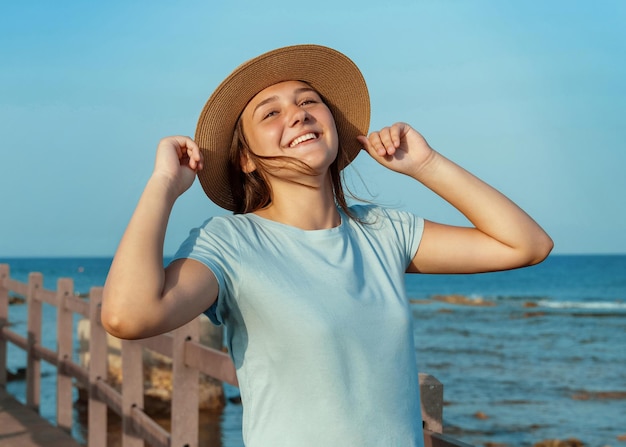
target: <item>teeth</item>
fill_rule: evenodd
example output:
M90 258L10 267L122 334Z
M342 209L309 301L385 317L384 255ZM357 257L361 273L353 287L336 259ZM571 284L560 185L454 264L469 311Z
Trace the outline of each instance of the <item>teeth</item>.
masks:
M292 147L296 146L296 145L308 140L315 139L316 137L314 133L308 133L297 138L291 142L290 147Z

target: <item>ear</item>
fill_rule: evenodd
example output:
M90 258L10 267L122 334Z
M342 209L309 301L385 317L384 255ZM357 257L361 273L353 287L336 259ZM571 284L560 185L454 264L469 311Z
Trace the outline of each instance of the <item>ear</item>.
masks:
M249 174L256 170L257 168L255 164L251 159L247 153L242 153L240 156L240 165L242 170L245 174Z

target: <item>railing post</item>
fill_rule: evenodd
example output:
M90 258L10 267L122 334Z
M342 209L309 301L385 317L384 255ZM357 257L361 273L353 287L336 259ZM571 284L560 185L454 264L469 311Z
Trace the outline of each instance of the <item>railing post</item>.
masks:
M133 428L133 420L132 411L135 406L143 409L144 401L143 355L143 347L138 343L127 340L122 340L122 431L122 447L144 447L145 444L141 437L137 436Z
M89 391L88 410L88 443L89 447L106 447L107 443L107 405L96 397L97 385L100 380L105 381L107 377L107 358L108 352L106 332L101 324L100 313L102 298L102 288L91 287L89 297L90 302L89 319L90 324L89 347L90 358L88 370L89 378L88 393Z
M5 286L5 279L9 278L10 273L9 264L0 264L0 387L5 387L7 382L7 340L3 337L2 332L3 328L8 325L8 290Z
M57 384L57 425L70 433L73 421L73 408L72 395L73 387L72 378L62 367L64 363L72 360L73 342L73 323L72 312L66 307L66 301L73 293L74 286L72 278L62 278L57 281L56 303L57 307L57 357L58 361Z
M43 277L41 273L34 272L29 274L29 279L27 291L28 316L27 320L28 343L26 380L27 384L26 391L26 402L27 406L37 411L39 410L40 398L41 374L41 361L35 356L34 347L40 343L41 337L42 315L42 302L36 298L37 291L41 289L43 285Z
M185 359L186 352L185 347L187 341L197 342L199 338L199 320L197 318L173 332L173 343L172 372L173 376L171 422L171 440L172 446L198 447L199 416L199 374L197 369L187 366Z
M443 433L443 384L432 375L420 373L419 375L420 393L422 417L425 429L437 433Z

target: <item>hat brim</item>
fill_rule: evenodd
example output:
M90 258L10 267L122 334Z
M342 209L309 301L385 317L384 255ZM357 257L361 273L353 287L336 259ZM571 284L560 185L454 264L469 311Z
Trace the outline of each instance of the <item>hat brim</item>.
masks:
M348 57L333 49L317 45L295 45L281 48L265 53L244 63L234 70L216 89L206 103L200 115L196 129L195 140L204 155L204 167L197 175L207 196L220 207L233 211L235 206L229 183L228 154L237 120L249 101L263 89L280 82L295 80L306 82L322 96L334 117L340 145L346 156L346 162L340 166L341 170L357 156L362 146L355 137L359 135L366 135L369 127L370 113L369 95L365 81L359 69Z

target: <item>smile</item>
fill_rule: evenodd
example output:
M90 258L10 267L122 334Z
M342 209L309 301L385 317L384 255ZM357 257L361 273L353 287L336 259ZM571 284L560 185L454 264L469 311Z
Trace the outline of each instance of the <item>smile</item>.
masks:
M313 133L308 133L294 139L289 145L290 148L292 148L299 144L304 142L307 141L312 140L317 138L317 134Z

